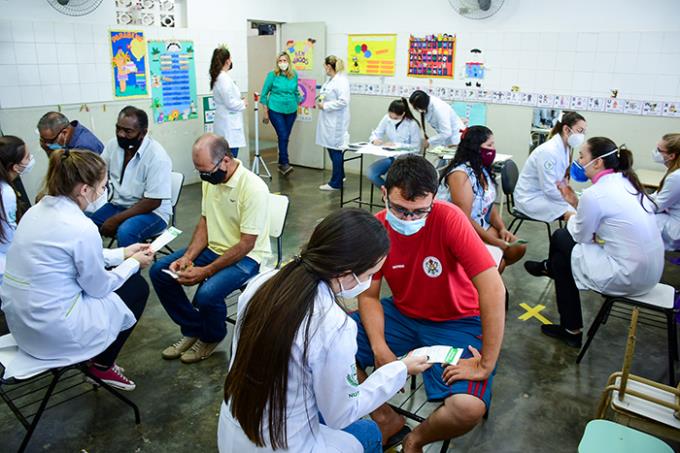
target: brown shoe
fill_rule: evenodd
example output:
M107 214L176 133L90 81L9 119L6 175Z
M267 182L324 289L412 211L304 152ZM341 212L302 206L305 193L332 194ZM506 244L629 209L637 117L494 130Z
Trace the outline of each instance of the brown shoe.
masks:
M198 339L194 337L187 337L183 336L179 341L168 347L162 351L162 357L167 360L171 360L175 359L180 358L183 353L188 350L196 343Z
M206 343L198 339L188 350L181 355L180 360L184 363L189 364L198 362L208 358L213 353L217 346L218 346L219 342L213 343Z

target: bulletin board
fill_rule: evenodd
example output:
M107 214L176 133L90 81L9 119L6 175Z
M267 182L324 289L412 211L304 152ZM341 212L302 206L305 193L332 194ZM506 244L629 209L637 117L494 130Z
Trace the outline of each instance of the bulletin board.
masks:
M395 66L397 34L372 34L368 35L356 34L350 34L348 37L348 51L347 55L348 69L348 74L365 75L392 76L395 74Z
M196 84L194 53L194 45L192 41L171 41L150 41L148 46L150 58L149 66L151 83L152 107L154 114L154 121L159 124L169 122L193 119L198 118L198 104Z
M298 71L311 71L313 68L313 51L315 40L310 38L303 41L289 40L286 45L286 49L289 53L292 65Z
M216 107L215 105L213 96L211 95L203 97L203 107L204 117L203 115L204 131L213 133L214 127L214 123Z
M409 40L408 65L408 77L443 78L454 79L456 35L442 34L438 35L430 35L423 37L416 37L411 35Z
M140 98L148 96L148 90L146 76L147 58L146 60L147 44L142 31L117 30L110 30L111 62L113 74L114 96L118 98Z

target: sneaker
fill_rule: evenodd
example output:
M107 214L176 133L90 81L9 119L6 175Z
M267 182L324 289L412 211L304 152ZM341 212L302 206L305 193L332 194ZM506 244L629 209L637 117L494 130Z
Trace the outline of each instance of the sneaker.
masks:
M167 360L171 360L175 359L180 358L183 353L188 350L197 342L197 338L193 337L188 337L184 336L178 341L172 345L168 347L162 351L162 357Z
M571 347L576 348L581 348L582 344L582 332L575 334L570 333L563 327L559 325L548 324L540 326L542 333L550 337L556 338L562 341Z
M92 364L88 369L88 373L98 378L105 383L117 389L128 391L134 390L136 386L134 382L126 377L123 373L121 368L114 364L114 365L104 371ZM90 382L97 383L94 380L88 379Z
M335 188L329 185L329 184L326 184L319 186L319 190L326 191L335 191L340 190L339 188Z
M547 267L547 259L542 261L525 261L524 266L528 273L534 276L539 277L550 277Z
M208 358L213 353L217 346L218 346L219 342L213 343L206 343L198 339L191 347L191 348L182 354L180 360L184 363L195 363Z
M292 166L288 165L279 165L278 168L279 173L280 173L284 176L286 176L295 170L294 169Z

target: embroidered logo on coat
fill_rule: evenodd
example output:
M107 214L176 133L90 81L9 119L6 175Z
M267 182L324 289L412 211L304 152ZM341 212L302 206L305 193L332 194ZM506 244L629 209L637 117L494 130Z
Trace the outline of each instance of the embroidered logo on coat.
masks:
M430 278L435 278L441 275L442 271L442 267L441 263L437 257L429 256L424 259L423 264L423 269L427 276L432 277Z
M553 169L555 164L554 163L553 161L549 160L548 160L544 162L544 168L549 171Z
M351 372L347 374L346 379L348 384L356 388L359 384L357 376L356 368L356 364L352 364L351 368Z

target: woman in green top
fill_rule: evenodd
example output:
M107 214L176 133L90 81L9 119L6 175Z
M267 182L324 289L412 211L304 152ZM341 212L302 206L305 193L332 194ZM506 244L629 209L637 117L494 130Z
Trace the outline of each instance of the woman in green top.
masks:
M298 75L291 66L290 58L287 52L281 52L277 58L277 67L266 76L261 95L261 102L264 106L264 116L263 121L266 125L270 122L277 133L279 154L278 163L278 170L284 176L288 175L294 169L289 165L288 144L291 131L296 118L298 105L300 101L298 86Z

